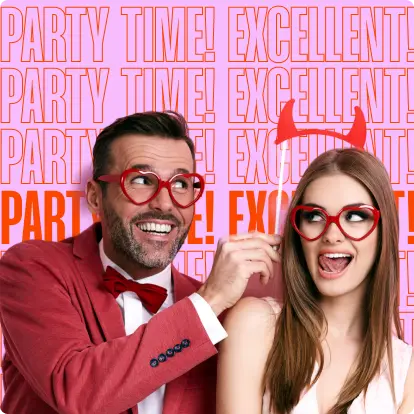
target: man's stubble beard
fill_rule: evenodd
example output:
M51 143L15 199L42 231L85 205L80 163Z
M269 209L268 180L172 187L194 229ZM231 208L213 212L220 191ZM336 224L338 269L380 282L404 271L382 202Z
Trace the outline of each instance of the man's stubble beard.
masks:
M130 261L135 263L139 266L149 269L154 268L164 268L172 262L185 241L189 231L191 223L182 234L175 239L168 253L164 255L165 246L165 242L159 241L152 242L150 248L144 249L142 245L138 243L133 234L133 227L138 220L140 220L141 215L135 216L128 225L124 225L122 220L111 207L104 203L103 207L104 217L107 224L113 248L116 253L120 254ZM154 218L174 220L179 228L178 220L170 215L165 215L154 213L145 213L145 218Z

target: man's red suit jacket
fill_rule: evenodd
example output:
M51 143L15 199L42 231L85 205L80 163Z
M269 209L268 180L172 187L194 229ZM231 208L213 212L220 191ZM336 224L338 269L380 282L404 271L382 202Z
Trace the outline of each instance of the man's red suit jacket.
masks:
M146 324L139 327L133 334L126 336L121 311L113 296L102 285L103 268L99 254L98 243L101 237L101 224L95 224L78 236L59 242L27 241L9 248L0 262L0 320L2 325L6 352L2 365L6 393L1 408L7 414L138 414L137 403L166 383L163 414L215 414L215 398L217 351L210 341L194 307L188 297L199 289L201 283L173 269L174 305L156 315ZM155 367L150 366L150 361L183 341L189 339L190 345ZM264 289L251 285L244 295L265 296L276 296L276 284Z

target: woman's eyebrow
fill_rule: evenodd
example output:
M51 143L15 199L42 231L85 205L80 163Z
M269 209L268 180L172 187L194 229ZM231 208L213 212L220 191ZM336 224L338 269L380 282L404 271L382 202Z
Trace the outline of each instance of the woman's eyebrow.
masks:
M363 205L367 205L367 203L357 202L358 203L354 203L348 204L342 207L359 207ZM304 206L314 207L316 208L320 208L326 210L324 207L314 203L305 203Z

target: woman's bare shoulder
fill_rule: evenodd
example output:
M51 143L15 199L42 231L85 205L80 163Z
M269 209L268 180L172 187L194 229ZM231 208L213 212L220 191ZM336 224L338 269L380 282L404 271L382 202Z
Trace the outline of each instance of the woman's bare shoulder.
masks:
M279 302L275 299L271 297L265 297L260 299L260 300L265 301L270 305L273 311L276 316L280 313L282 307L282 303Z
M267 332L271 329L274 329L278 315L281 309L281 304L272 298L263 298L247 297L238 301L234 307L230 309L224 321L224 326L226 330L236 330L240 333L245 331L247 335L253 330L257 333L260 329Z
M219 351L218 355L217 396L217 413L257 413L262 412L262 403L263 395L262 382L265 372L267 359L274 340L276 315L270 300L247 297L242 299L228 311L223 322L228 337L218 344Z

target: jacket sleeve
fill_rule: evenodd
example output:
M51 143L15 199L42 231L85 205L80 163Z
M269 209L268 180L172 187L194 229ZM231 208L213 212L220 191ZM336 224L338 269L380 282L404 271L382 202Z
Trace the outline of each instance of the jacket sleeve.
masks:
M63 414L119 413L131 408L161 386L182 375L218 352L210 340L191 301L187 297L153 317L148 323L141 326L131 335L121 337L96 345L91 342L86 326L79 311L72 303L65 280L60 274L64 268L50 267L47 252L40 254L38 247L28 255L31 248L22 248L18 245L8 250L0 262L0 319L10 359L35 392L56 411ZM187 338L191 343L167 361L154 368L150 365L150 361L182 341Z

